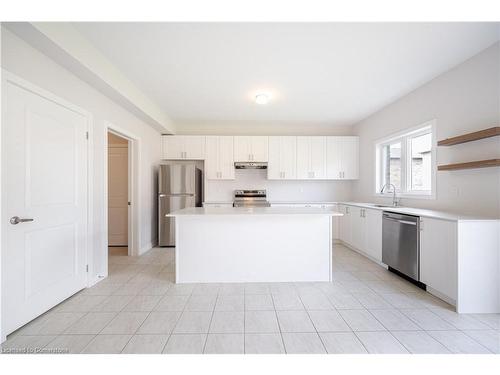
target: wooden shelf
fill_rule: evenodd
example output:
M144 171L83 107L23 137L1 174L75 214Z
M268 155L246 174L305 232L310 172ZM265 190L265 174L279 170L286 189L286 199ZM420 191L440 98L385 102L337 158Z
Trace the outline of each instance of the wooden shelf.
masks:
M491 128L458 136L439 141L437 146L449 146L478 140L491 137L498 136L500 135L500 127L493 127Z
M438 166L438 170L453 170L470 169L481 168L492 167L496 167L500 166L500 159L488 159L490 160L485 160L469 162L451 164L443 165Z

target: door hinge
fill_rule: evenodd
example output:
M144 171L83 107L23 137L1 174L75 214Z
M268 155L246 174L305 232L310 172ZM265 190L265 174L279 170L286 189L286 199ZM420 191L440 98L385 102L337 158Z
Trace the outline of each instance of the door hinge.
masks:
M89 133L87 130L85 137L86 136L87 141L89 138Z
M86 271L88 274L89 270L89 266L87 263L86 267Z

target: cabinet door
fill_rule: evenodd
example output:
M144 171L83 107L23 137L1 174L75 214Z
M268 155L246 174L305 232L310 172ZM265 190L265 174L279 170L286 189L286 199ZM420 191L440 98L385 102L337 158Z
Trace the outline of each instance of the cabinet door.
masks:
M252 149L251 145L252 141L252 137L246 136L234 136L234 160L237 162L247 162L251 161L252 157Z
M268 162L268 137L264 136L251 136L251 151L250 153L252 157L252 161L259 162Z
M184 140L184 136L162 136L162 159L183 159Z
M281 160L281 137L275 136L270 136L269 139L269 151L268 160L267 179L282 179Z
M184 136L184 153L185 159L198 160L203 160L205 157L205 136Z
M349 244L352 242L351 237L351 207L349 206L340 206L342 207L342 211L344 214L341 219L339 223L339 235L341 240L346 243Z
M218 145L219 141L217 136L206 136L206 150L205 169L206 179L219 179L219 154L218 149L219 149Z
M422 282L437 291L456 301L457 291L457 223L450 221L426 218L421 219L420 246L420 278Z
M382 257L382 211L378 210L368 209L364 209L365 235L364 249L362 250L368 255L381 263Z
M234 136L219 136L219 155L218 159L219 161L219 165L220 179L235 179L234 156Z
M350 244L357 249L364 252L365 236L365 222L363 216L362 217L363 209L352 205L350 208L351 212L350 218L351 226L351 240Z
M316 136L314 137L310 137L309 147L310 149L310 165L311 179L326 179L326 137L320 137Z
M310 158L310 152L311 154L310 145L310 137L305 137L299 136L296 140L297 144L296 149L296 161L297 179L308 179L311 177Z
M328 179L342 179L341 160L340 156L341 154L341 137L331 136L326 137L326 174Z
M343 173L342 176L343 179L359 179L359 138L354 136L350 137L342 137L341 146L340 151L341 149L341 169Z
M297 179L296 168L296 137L292 136L284 136L280 138L280 163L283 174L284 179Z

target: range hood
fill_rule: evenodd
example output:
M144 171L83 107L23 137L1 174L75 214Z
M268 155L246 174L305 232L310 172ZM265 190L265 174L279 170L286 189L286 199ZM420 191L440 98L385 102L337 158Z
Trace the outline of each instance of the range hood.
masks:
M267 169L267 163L265 162L236 162L234 163L235 169Z

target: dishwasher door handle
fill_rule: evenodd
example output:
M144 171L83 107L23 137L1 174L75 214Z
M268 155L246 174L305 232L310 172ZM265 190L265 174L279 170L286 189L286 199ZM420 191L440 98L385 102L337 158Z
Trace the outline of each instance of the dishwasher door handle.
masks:
M396 222L403 224L411 225L416 226L417 224L418 223L404 220L400 220L387 217L382 218L385 220L388 220Z

